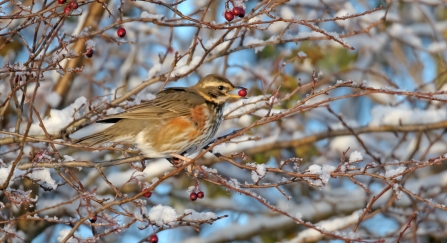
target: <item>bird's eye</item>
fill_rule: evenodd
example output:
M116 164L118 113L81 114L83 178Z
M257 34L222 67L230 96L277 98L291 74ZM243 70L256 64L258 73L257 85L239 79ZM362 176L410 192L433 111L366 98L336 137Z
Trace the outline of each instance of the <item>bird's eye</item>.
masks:
M225 88L222 86L223 85L219 86L218 87L219 90L223 90Z

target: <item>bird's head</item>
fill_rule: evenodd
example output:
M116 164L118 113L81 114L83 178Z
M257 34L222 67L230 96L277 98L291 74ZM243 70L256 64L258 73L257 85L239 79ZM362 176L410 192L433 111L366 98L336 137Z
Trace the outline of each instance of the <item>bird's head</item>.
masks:
M246 89L239 86L234 86L228 79L223 76L215 74L211 74L207 76L199 80L199 81L196 85L192 86L192 90L200 95L205 99L210 102L216 103L217 104L221 104L225 103L229 98L235 98L239 99L244 97L237 95L239 94L235 94L229 93L236 89Z

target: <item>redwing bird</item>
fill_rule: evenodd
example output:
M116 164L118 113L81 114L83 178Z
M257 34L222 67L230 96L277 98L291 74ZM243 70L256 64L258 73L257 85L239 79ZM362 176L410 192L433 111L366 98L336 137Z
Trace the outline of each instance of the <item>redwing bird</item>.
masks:
M120 114L109 115L98 121L100 123L115 123L103 131L80 139L75 142L90 146L110 142L116 142L136 144L144 156L151 158L170 158L172 153L181 154L186 152L191 153L203 148L214 136L222 120L223 107L229 98L241 98L241 96L228 93L238 88L242 90L246 88L234 86L227 78L220 75L212 74L199 80L196 85L189 87L182 87L168 88L158 93L154 99L135 106Z

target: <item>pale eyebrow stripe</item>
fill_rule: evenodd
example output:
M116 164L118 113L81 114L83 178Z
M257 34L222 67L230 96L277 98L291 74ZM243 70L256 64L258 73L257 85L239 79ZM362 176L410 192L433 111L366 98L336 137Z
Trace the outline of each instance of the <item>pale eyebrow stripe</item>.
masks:
M224 86L228 88L230 88L232 87L228 84L223 82L219 82L219 84ZM215 86L215 84L204 84L206 85L202 86L204 88L211 87Z

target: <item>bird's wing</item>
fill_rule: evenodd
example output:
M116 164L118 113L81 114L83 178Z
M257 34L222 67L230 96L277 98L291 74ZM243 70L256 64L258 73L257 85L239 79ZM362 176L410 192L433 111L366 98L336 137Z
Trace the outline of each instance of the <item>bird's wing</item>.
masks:
M184 88L168 88L157 94L155 98L153 99L130 108L126 111L122 113L107 116L97 122L110 123L114 123L122 119L164 119L187 115L191 115L191 108L205 103L205 99L195 93L191 92Z

